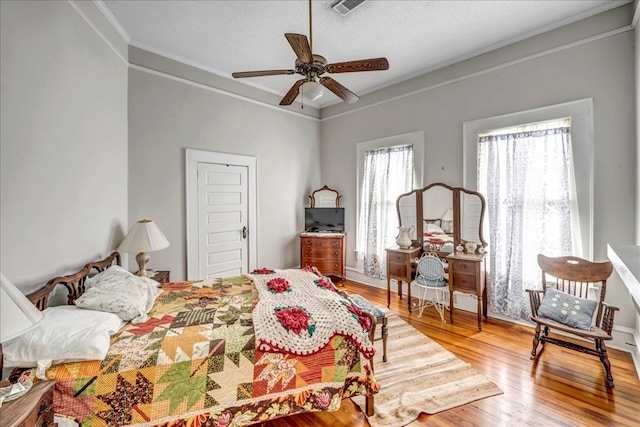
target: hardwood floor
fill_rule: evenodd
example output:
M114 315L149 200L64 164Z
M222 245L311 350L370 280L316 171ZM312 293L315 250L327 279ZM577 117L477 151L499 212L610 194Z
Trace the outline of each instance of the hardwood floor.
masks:
M504 393L432 415L423 414L408 426L492 426L640 426L640 383L630 354L618 350L608 349L615 385L613 390L606 389L603 369L598 358L548 344L535 363L529 359L533 334L533 328L490 318L483 323L483 332L478 332L476 314L457 310L454 325L441 323L438 315L432 307L426 309L424 317L418 320L416 311L409 315L404 298L401 302L393 292L390 309L416 328L477 369L497 385ZM367 421L360 409L347 399L342 404L341 410L331 413L313 413L275 420L265 425L272 427L309 426L368 426ZM386 291L347 281L346 288L347 292L361 294L373 303L382 307L386 306Z

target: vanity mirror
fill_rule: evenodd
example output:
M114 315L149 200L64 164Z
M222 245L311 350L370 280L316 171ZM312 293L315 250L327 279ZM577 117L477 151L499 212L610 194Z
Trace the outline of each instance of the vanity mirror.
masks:
M337 190L332 189L325 185L323 187L315 191L309 196L311 208L341 208L341 203L340 201L341 197Z
M486 247L487 243L483 237L482 228L485 206L485 200L480 193L459 187L454 187L441 183L434 183L423 188L414 190L398 197L396 205L400 226L407 227L415 226L416 233L412 242L414 246L421 247L429 246L428 250L435 250L442 253L453 252L456 245L462 240L475 242L478 246Z

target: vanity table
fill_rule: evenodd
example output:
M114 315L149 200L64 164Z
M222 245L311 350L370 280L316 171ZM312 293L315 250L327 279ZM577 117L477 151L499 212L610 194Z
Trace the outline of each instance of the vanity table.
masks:
M402 281L410 283L412 279L411 265L406 263L420 257L423 252L435 252L448 266L450 294L451 321L453 324L453 291L475 294L478 299L478 328L482 329L482 313L486 318L487 309L485 253L487 243L483 237L483 225L486 203L484 198L480 193L460 187L453 187L443 183L434 183L422 188L400 195L396 203L399 225L407 228L414 227L416 234L409 249L387 248L387 288L388 306L390 302L390 278L398 281L398 293L401 298ZM475 243L476 248L469 244L471 252L454 250L462 241ZM411 296L409 292L409 311L411 313Z

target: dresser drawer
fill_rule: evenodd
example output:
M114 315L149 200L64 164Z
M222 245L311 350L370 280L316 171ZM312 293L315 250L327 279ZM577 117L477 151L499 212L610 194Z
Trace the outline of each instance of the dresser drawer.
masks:
M450 262L450 268L453 273L465 274L472 275L476 275L476 267L477 263L472 261L454 260L456 261Z
M387 254L389 263L403 264L403 265L407 262L410 257L409 255L405 253L401 253L390 251L388 251Z
M310 257L318 259L341 259L342 253L341 248L336 248L320 246L320 247L316 246L302 247L302 254L303 258Z
M458 273L453 273L453 284L454 290L461 291L466 291L466 290L475 292L477 288L476 287L477 281L475 275L462 274Z
M343 276L343 266L341 260L322 260L315 259L311 265L317 267L320 272L325 276L330 275L334 275Z
M407 271L407 266L404 264L390 263L388 266L388 274L392 276L399 276L406 277L411 273Z
M303 248L310 247L319 247L334 248L341 249L343 245L343 238L312 238L302 237L301 240L301 245Z

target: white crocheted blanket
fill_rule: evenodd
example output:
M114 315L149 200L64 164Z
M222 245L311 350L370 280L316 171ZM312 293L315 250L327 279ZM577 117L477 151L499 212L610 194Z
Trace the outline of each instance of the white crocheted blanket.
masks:
M355 306L338 294L328 278L317 275L305 270L289 269L287 270L274 270L269 274L252 274L247 276L253 280L259 295L259 300L254 308L253 315L257 349L265 351L284 351L301 355L313 354L328 344L331 338L337 334L350 338L366 358L374 357L375 349L368 336L368 318L358 315L359 311Z

